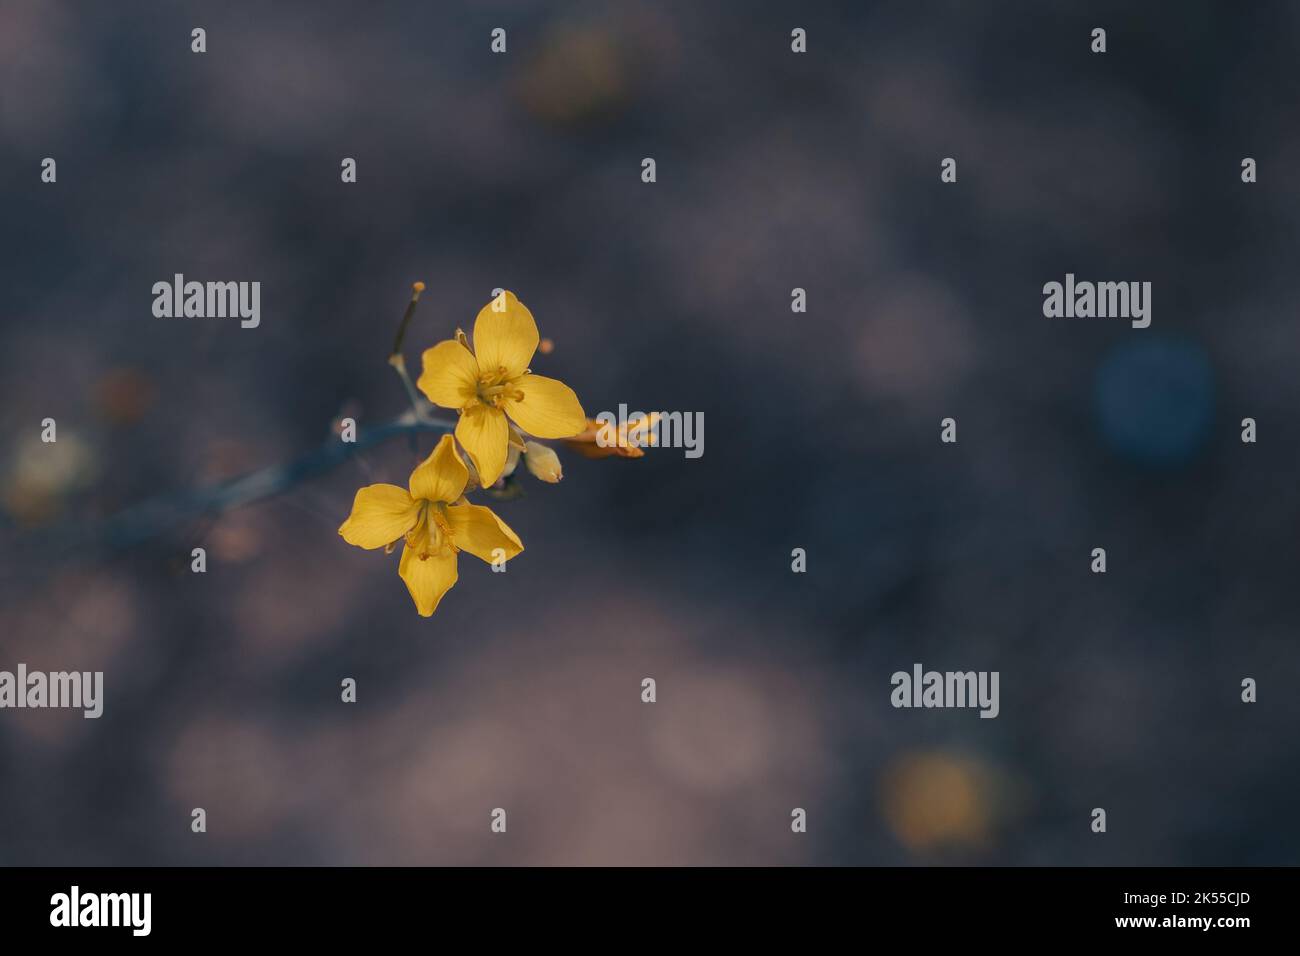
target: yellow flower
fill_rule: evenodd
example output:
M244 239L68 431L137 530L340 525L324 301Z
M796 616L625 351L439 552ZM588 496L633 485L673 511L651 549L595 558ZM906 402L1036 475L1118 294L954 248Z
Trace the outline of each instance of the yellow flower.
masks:
M583 431L565 439L565 444L585 457L595 459L616 456L630 458L644 457L644 447L657 445L657 435L653 430L661 417L660 412L653 412L615 428L612 422L603 422L593 419L588 420Z
M418 387L437 406L460 409L460 417L454 434L473 462L484 488L498 481L506 465L509 437L507 415L524 431L540 438L558 439L577 434L586 427L586 418L575 392L558 380L533 374L527 367L539 345L539 333L531 312L507 290L479 311L473 330L473 352L459 340L446 340L425 351Z
M373 484L357 491L351 513L338 532L349 543L368 550L382 548L391 553L399 540L406 540L398 569L422 617L432 615L442 597L457 581L457 553L464 550L489 563L499 559L509 560L523 551L523 546L516 534L487 507L469 504L462 496L468 480L468 469L458 453L451 435L444 435L430 456L410 473L409 490L390 484Z

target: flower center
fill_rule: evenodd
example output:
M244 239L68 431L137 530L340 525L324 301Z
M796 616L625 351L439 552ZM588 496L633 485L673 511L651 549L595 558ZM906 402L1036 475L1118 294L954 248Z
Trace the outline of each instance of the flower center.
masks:
M514 384L516 383L507 377L507 370L503 367L499 367L496 371L484 374L480 378L477 390L477 397L481 403L494 407L499 407L507 400L524 401L524 392Z
M460 548L455 544L453 530L447 516L447 503L440 501L432 504L430 511L430 519L435 527L440 545L450 548L453 553L458 553Z
M452 530L446 515L446 503L425 501L422 505L416 524L405 536L407 547L411 548L420 560L426 560L430 557L440 555L449 549L453 555L460 550L452 541Z

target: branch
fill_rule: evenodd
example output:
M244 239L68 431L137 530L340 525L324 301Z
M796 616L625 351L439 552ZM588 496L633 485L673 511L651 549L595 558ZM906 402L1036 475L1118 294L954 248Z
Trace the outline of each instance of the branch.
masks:
M411 403L411 410L394 420L361 433L353 443L334 437L318 448L291 461L257 470L241 477L194 490L150 499L128 508L88 528L72 526L39 542L39 548L55 560L73 555L82 559L106 556L139 544L186 523L280 494L349 460L353 456L397 436L410 436L413 452L420 432L450 433L456 423L433 419L428 415L429 404L421 399L407 374L401 348L425 285L419 281L412 284L412 294L398 328L389 362L396 369ZM34 572L39 563L29 561L17 571Z
M446 433L453 431L454 423L415 419L409 414L360 433L355 442L346 443L335 437L316 449L288 462L266 467L234 479L186 492L150 499L128 508L105 520L88 534L83 530L64 543L83 556L87 545L102 554L116 552L144 542L186 522L223 512L280 494L307 480L330 471L359 453L396 437L428 431Z

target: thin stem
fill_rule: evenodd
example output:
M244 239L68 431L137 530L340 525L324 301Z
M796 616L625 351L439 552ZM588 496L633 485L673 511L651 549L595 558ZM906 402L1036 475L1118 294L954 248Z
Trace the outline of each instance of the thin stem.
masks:
M456 423L430 418L407 372L401 350L404 339L425 284L417 281L399 326L388 361L400 375L413 412L360 433L355 442L344 442L335 436L316 449L286 463L266 467L237 478L198 489L149 499L88 527L82 525L41 541L55 559L72 555L82 559L102 557L147 541L183 524L221 513L289 491L299 484L324 473L369 448L398 436L409 436L413 443L420 432L451 433Z
M405 335L410 322L414 314L420 297L425 288L425 284L421 281L416 281L412 287L412 296L406 308L399 326L390 355L390 361L392 356L400 355Z
M262 468L237 478L193 490L146 500L104 520L96 527L75 529L67 538L55 542L56 552L75 552L78 557L102 556L128 548L158 536L186 522L227 511L289 491L299 484L325 473L359 453L396 437L428 431L450 433L455 425L451 422L427 420L411 421L406 415L360 433L355 442L344 442L335 436L316 449L287 462Z
M417 421L428 422L429 418L406 369L402 348L405 336L421 295L425 288L425 283L417 281L413 284L411 298L405 310L396 335L393 348L387 361L395 370L401 379L413 412Z
M421 398L412 382L406 369L403 356L398 352L389 357L388 362L395 369L403 384L414 415L418 421L425 422L430 420L421 402Z

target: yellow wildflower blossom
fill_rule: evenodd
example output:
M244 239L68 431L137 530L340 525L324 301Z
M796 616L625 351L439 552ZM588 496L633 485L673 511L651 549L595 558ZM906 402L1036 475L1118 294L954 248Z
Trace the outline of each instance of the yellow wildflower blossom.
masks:
M454 434L472 461L484 488L496 482L505 469L510 442L508 417L526 433L541 438L556 439L576 435L588 425L576 393L558 380L533 374L528 366L539 346L539 333L531 312L507 290L479 311L473 329L473 351L461 340L449 339L423 352L423 369L416 385L432 403L461 412Z
M431 455L411 472L407 490L392 484L372 484L357 491L350 516L338 530L347 543L369 550L383 548L390 553L399 541L405 541L398 569L421 616L432 616L442 597L458 580L457 554L464 550L485 561L513 558L524 550L519 538L490 508L470 504L462 497L470 475L450 435L444 435Z
M613 422L604 422L590 418L582 431L565 439L565 444L585 457L595 459L616 456L630 458L644 457L644 447L657 445L657 434L654 429L661 417L660 412L654 412L616 427Z

